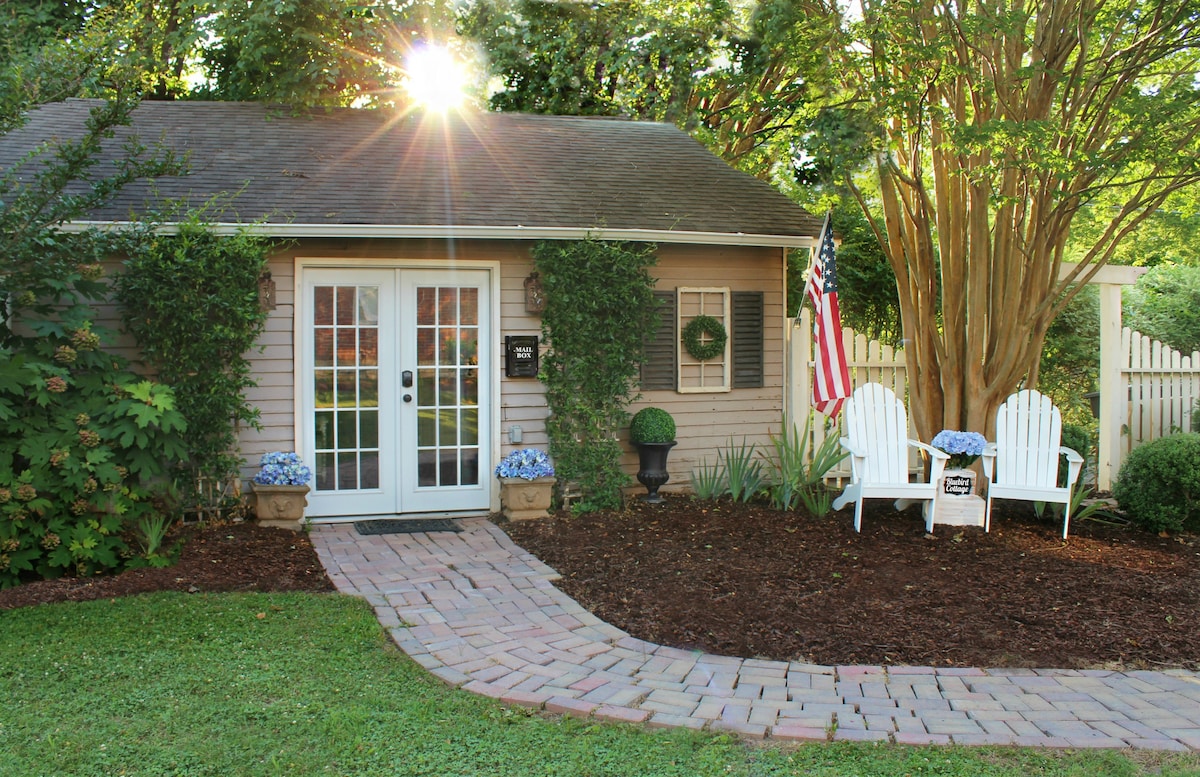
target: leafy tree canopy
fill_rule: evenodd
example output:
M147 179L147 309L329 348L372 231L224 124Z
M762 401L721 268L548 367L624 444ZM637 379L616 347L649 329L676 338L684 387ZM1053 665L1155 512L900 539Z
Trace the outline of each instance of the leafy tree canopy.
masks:
M863 3L861 18L848 18L832 5L823 12L839 19L838 37L827 73L828 110L848 120L824 140L824 152L859 199L898 280L916 424L923 436L945 427L988 430L996 407L1018 384L1037 382L1038 358L1050 323L1097 268L1112 259L1121 241L1174 195L1200 180L1200 102L1196 82L1200 6L1193 0L968 4L905 0ZM1060 280L1072 227L1081 210L1098 203L1112 203L1094 215L1098 225L1089 244L1077 247L1078 269ZM879 191L875 201L853 176L863 163L871 165Z

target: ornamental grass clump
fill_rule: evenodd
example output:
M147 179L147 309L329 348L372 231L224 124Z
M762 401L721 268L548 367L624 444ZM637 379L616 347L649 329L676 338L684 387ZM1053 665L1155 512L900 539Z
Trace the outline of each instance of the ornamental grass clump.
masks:
M311 470L305 465L297 454L293 452L271 452L264 455L261 460L261 469L253 479L254 483L262 485L283 486L299 486L308 484L312 476Z
M514 451L503 458L495 469L496 476L500 478L518 478L529 480L554 476L555 471L548 455L542 450L531 448Z
M984 436L980 433L951 430L942 430L932 440L932 446L944 452L949 455L948 468L955 469L961 469L967 467L976 461L983 452L986 442Z

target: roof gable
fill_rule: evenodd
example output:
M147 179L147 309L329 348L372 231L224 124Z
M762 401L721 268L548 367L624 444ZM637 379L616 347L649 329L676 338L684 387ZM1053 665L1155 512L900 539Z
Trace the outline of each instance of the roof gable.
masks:
M133 134L146 144L159 141L190 158L189 174L133 184L91 218L98 221L127 221L162 199L177 199L197 206L220 192L239 192L224 220L246 222L263 220L280 228L310 227L312 233L349 234L357 227L384 228L397 235L428 229L471 234L520 230L671 233L682 239L707 235L769 236L801 244L819 232L821 222L762 181L733 169L681 130L666 124L594 118L485 113L443 117L378 110L316 110L293 115L251 103L205 102L145 102L133 112L131 124L105 145L105 155L119 154L123 139ZM94 100L71 100L35 108L24 126L0 138L0 166L8 167L40 141L79 135Z

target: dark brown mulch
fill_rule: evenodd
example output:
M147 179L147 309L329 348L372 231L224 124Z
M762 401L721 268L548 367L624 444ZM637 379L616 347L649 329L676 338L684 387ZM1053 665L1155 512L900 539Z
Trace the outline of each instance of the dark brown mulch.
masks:
M722 654L834 664L871 664L998 667L1137 668L1200 667L1200 537L1165 537L1084 521L1063 542L1054 523L1040 521L1020 502L993 516L992 530L940 526L928 537L917 508L898 514L882 503L865 511L862 534L853 533L850 510L820 518L745 505L701 503L677 496L660 508L634 501L627 511L503 525L513 539L562 573L561 588L605 620L647 641Z
M59 601L82 601L109 598L162 590L197 592L256 591L329 591L333 589L306 534L244 522L221 525L193 525L181 527L167 542L184 539L179 561L171 567L134 569L115 575L36 581L0 591L0 610Z
M1016 509L996 517L992 532L944 527L928 538L916 510L897 515L884 505L868 508L861 536L853 533L848 511L820 519L753 506L703 503L676 496L657 509L634 501L626 512L503 525L516 541L563 573L562 588L606 620L650 641L732 655L806 660L824 664L1156 668L1200 666L1200 539L1194 536L1161 537L1081 521L1064 543L1053 525L1036 521L1031 511ZM151 591L332 591L306 534L245 523L183 527L185 542L178 565L162 569L139 569L112 576L34 582L0 592L0 609L66 600L101 599Z

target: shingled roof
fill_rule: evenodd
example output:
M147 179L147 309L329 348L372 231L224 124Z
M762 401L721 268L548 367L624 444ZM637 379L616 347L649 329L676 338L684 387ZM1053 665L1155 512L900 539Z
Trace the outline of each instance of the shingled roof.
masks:
M250 103L208 102L145 102L133 112L131 125L106 144L105 156L120 154L122 140L132 134L148 145L159 141L189 156L188 174L134 184L89 220L125 223L161 199L175 199L198 205L220 192L240 192L223 222L267 221L270 232L295 236L354 236L569 237L581 235L704 243L807 245L819 231L821 222L762 181L735 170L680 130L667 124L595 118L486 113L442 117L377 110L316 110L299 114ZM9 167L39 142L79 136L95 100L72 100L41 106L30 113L26 124L0 138L0 169Z

